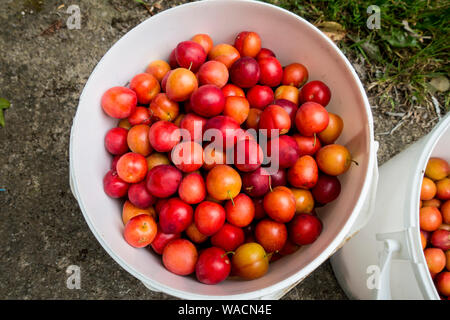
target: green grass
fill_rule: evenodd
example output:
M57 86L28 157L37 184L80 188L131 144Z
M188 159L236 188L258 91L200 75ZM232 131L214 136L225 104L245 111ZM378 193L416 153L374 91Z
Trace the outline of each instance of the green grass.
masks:
M364 57L369 73L369 80L373 83L388 89L387 95L394 85L405 85L410 93L421 102L431 91L427 84L431 78L441 75L448 76L449 71L450 33L450 1L402 0L338 0L334 1L312 0L307 1L295 0L266 0L266 2L278 5L303 17L314 24L318 24L324 21L332 21L337 22L343 26L347 33L345 38L336 44L346 53L353 52L358 55ZM381 28L372 30L367 27L366 23L369 16L366 8L371 5L378 5L381 10ZM414 34L406 30L403 21L407 21ZM449 94L444 97L444 104L448 109L449 103Z

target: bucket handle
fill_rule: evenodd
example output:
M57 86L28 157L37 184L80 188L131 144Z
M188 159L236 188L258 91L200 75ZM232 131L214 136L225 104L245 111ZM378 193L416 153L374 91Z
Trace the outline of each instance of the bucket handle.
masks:
M384 239L384 247L380 257L380 261L381 269L378 281L378 284L376 292L376 300L392 300L391 294L390 285L390 274L391 264L393 257L393 253L400 251L401 247L399 241L392 239Z

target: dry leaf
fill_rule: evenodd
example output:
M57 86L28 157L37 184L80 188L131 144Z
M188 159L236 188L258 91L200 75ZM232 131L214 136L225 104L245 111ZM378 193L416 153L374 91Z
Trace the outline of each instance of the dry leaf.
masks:
M449 80L444 76L440 76L433 78L429 83L432 87L441 92L445 92L449 89L450 85Z
M336 22L332 21L326 21L319 23L317 26L323 33L333 41L336 42L341 40L345 37L346 33L344 27L340 24Z

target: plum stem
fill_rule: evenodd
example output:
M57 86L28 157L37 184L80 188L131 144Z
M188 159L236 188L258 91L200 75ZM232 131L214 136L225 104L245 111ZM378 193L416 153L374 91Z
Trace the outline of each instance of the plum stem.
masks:
M313 147L317 146L316 145L316 144L317 140L316 142L317 138L316 133L314 133L314 138Z
M352 161L355 165L359 166L359 164L356 160L352 159L351 158L351 163Z
M225 252L225 253L221 255L221 259L222 258L227 255L230 254L234 255L236 253L233 251L229 251Z
M193 63L191 60L190 65L188 69L190 72L193 64Z
M272 180L270 174L269 177L269 188L271 193L273 191L272 186Z
M232 196L231 197L231 193L230 190L227 190L228 196L229 196L233 206L234 208L235 204L235 203Z

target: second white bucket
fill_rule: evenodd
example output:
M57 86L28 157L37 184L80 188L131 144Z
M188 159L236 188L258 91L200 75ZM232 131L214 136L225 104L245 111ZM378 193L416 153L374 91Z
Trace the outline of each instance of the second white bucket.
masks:
M439 300L440 298L428 270L421 246L419 220L419 207L421 183L427 162L430 157L439 157L449 160L450 154L450 113L438 123L433 131L380 167L379 174L379 180L374 213L366 226L331 258L333 269L341 286L350 298L359 299L420 299Z

